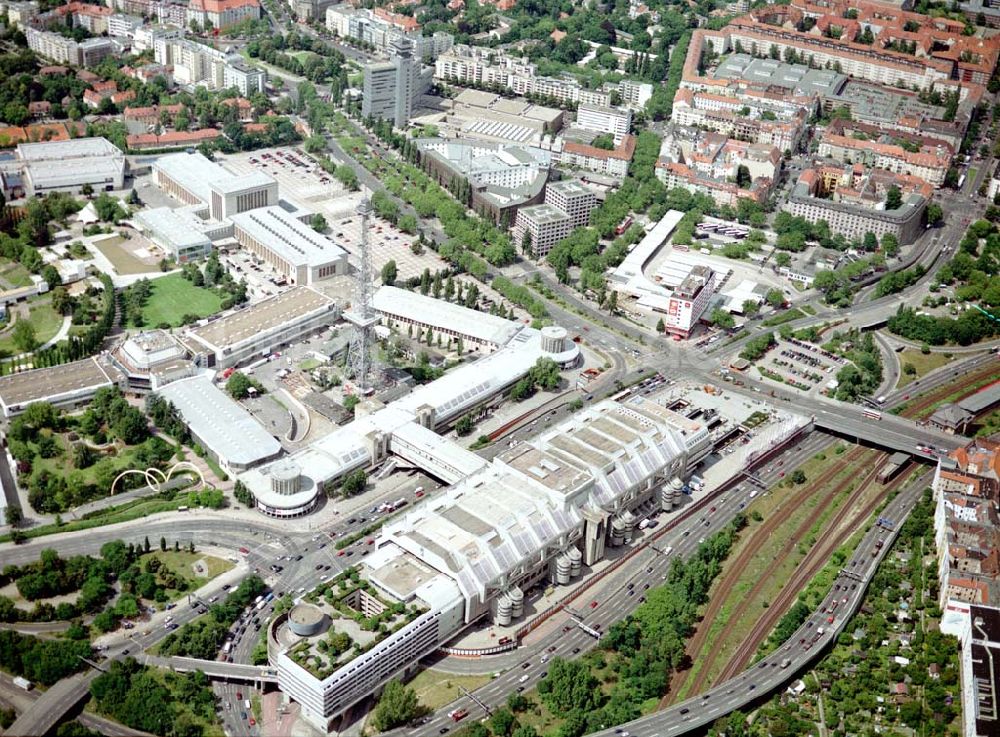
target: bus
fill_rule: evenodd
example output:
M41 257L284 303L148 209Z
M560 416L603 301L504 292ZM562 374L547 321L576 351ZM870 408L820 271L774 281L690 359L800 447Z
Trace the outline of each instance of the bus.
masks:
M713 231L718 230L721 226L716 223L700 223L697 227L703 230L708 231Z
M881 420L881 412L877 411L873 409L863 409L862 416L869 419Z
M231 652L232 648L232 641L227 641L224 646L223 649L223 655L227 655Z
M632 216L627 216L615 229L615 234L620 235L624 234L628 228L633 224L633 220Z

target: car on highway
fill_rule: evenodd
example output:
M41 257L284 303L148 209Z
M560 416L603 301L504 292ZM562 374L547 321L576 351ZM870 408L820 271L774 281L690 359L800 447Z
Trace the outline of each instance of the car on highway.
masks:
M572 649L572 654L579 654L580 650L579 646Z
M589 605L591 609L595 609L598 605L598 601L597 600L593 600Z

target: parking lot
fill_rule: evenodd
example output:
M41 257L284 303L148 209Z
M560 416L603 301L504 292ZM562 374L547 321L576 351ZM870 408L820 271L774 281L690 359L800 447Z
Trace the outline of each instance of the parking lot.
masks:
M791 338L780 340L757 365L757 369L763 377L775 380L779 378L786 385L804 392L823 391L847 362L844 358L837 356L811 344Z
M317 162L300 147L287 147L244 152L219 157L220 162L229 170L237 174L247 174L257 171L263 172L271 176L278 182L280 198L299 204L309 210L322 214L330 221L342 218L353 212L361 198L361 192L348 192L338 180L321 168Z

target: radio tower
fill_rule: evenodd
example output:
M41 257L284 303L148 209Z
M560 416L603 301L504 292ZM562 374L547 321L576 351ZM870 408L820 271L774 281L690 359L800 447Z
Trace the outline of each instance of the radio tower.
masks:
M366 196L359 204L356 211L361 218L361 263L357 278L357 286L355 298L350 310L344 313L343 318L353 325L353 333L348 353L347 366L348 375L352 378L360 394L365 394L372 390L377 382L377 373L371 354L375 342L374 327L379 320L372 304L372 270L369 237L369 220L372 209L370 201Z

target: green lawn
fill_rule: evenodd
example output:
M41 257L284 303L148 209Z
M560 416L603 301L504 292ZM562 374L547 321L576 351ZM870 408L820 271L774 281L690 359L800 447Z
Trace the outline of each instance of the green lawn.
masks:
M119 237L110 237L93 244L111 263L118 275L128 275L154 272L158 268L154 265L146 264L131 253L123 246L124 240Z
M920 350L907 348L898 354L901 367L910 363L916 370L916 375L907 375L902 371L896 388L902 388L913 381L922 377L931 371L945 365L954 359L954 355L948 356L941 352L933 351L924 355Z
M233 568L234 564L226 560L199 552L191 553L186 550L176 551L171 550L165 551L156 550L148 554L152 557L156 557L170 570L179 577L197 582L198 586ZM196 576L192 567L193 563L200 560L204 561L207 567L208 576ZM158 541L152 541L155 547Z
M63 322L63 317L56 312L48 302L44 303L32 304L29 308L28 320L34 326L36 339L39 345L43 344L57 334ZM4 337L0 339L0 356L17 354L21 351L14 345L11 332Z
M30 286L32 282L30 278L30 272L23 266L18 263L10 262L6 262L0 269L0 277L14 288Z
M180 325L183 317L188 314L195 314L202 318L220 311L223 298L211 290L195 286L178 273L156 279L151 282L151 295L143 310L143 316L146 326L156 326L164 323L174 326Z

